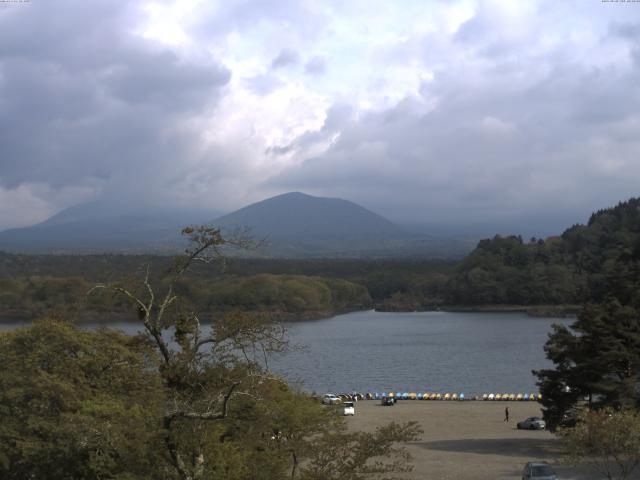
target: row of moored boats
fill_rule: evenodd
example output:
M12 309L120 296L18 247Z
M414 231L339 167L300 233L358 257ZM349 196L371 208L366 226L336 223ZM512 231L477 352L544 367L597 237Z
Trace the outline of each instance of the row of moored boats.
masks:
M494 394L490 393L488 394L483 394L482 400L489 401L538 401L542 400L542 395L533 393L520 393L516 394L510 393L498 393Z
M359 393L347 394L338 394L337 396L344 401L373 400L379 400L383 398L394 398L397 400L447 400L451 401L470 400L499 401L539 401L543 398L541 394L529 393L485 393L480 397L478 396L467 398L464 393L405 392L375 392L363 394Z

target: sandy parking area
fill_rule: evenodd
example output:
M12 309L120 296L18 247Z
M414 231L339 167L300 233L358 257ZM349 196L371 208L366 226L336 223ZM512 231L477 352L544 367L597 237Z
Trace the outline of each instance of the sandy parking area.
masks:
M522 469L527 461L544 460L552 464L560 479L589 480L599 478L587 469L558 464L560 453L558 440L548 431L524 431L516 429L516 422L531 416L540 416L540 406L535 402L494 402L472 401L458 402L436 401L400 401L393 407L383 407L376 401L362 401L357 403L355 416L346 419L351 429L370 431L381 425L392 421L401 422L417 420L425 432L419 441L408 445L414 460L414 471L405 478L412 479L440 479L473 480L517 479L521 478ZM511 423L504 422L504 410L507 405L510 411Z

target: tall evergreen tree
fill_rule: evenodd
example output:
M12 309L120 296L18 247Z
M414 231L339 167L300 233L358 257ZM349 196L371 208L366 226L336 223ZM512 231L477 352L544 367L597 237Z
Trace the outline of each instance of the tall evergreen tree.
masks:
M545 419L552 428L571 422L581 407L594 408L609 406L616 408L637 408L640 403L640 248L639 244L623 247L616 260L606 263L599 281L593 283L592 297L597 300L604 295L602 302L586 305L570 328L556 325L545 346L547 357L555 364L554 368L534 372L538 377L543 400Z

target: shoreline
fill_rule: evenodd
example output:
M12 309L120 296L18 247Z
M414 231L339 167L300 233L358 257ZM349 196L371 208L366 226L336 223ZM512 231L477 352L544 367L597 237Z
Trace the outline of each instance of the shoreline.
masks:
M249 311L248 313L260 314L273 317L276 321L284 323L292 323L327 319L350 313L372 311L383 313L406 313L439 311L440 312L463 313L525 313L532 317L557 318L564 318L575 317L582 307L578 305L457 305L427 306L416 309L384 308L383 304L360 309L351 309L298 312L268 311ZM93 323L113 323L126 322L135 319L135 315L130 312L105 312L90 311L80 314L76 322L80 324ZM10 311L6 312L0 312L0 324L21 323L29 323L44 314L27 314ZM203 319L211 318L224 312L202 314ZM205 319L202 323L210 323Z
M563 304L559 305L517 305L511 304L499 305L451 305L423 306L416 309L390 308L381 304L374 307L375 311L380 312L392 312L401 313L434 311L464 313L514 313L521 312L533 317L560 318L572 317L578 314L582 307L578 305Z

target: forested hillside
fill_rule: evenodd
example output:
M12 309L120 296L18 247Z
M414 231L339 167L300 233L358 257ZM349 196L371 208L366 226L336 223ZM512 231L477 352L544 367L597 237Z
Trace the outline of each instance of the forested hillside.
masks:
M445 302L456 304L574 304L589 301L600 301L614 279L624 278L624 259L640 256L640 199L635 198L619 204L615 207L593 213L586 225L576 225L568 229L559 237L524 240L520 237L498 237L481 241L476 249L457 266L447 285Z

